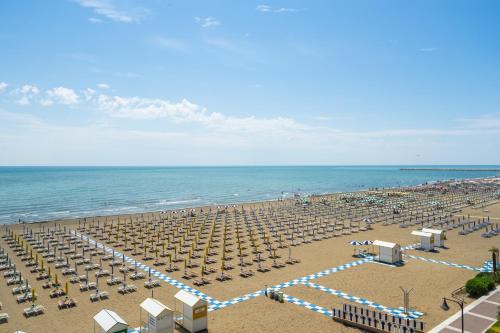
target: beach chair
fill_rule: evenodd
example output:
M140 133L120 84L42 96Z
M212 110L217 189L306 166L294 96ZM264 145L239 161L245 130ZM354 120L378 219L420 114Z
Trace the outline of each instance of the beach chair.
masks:
M203 277L204 278L199 279L195 279L193 282L194 285L197 286L203 286L210 283L210 280Z
M131 293L137 291L137 287L134 285L127 285L125 288L127 293Z
M7 323L9 318L9 315L6 313L0 313L0 323Z
M219 274L216 278L216 280L221 281L219 282L227 281L232 279L232 276L223 272L220 273L222 274Z
M109 297L109 293L107 291L103 291L99 293L99 297L102 301L104 299L108 299Z
M37 315L44 314L45 310L45 308L41 305L36 305L34 308L34 315Z
M25 308L23 311L24 316L27 318L28 318L34 315L35 314L35 310L34 307L28 307L30 308Z
M269 272L270 270L270 268L266 266L264 266L259 263L258 268L257 266L257 271L261 272L262 273Z
M170 273L174 272L179 271L179 267L176 265L170 265L164 270Z
M241 270L239 275L243 277L243 278L247 278L253 276L254 274L255 273L251 270L242 270L244 269Z
M182 274L182 278L189 280L190 279L197 277L197 274L193 272L185 271L183 275Z

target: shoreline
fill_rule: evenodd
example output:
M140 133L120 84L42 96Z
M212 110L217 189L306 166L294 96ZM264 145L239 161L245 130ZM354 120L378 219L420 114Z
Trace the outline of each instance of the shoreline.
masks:
M138 216L148 214L154 214L169 213L186 210L202 210L220 207L247 206L255 205L274 204L280 202L291 202L297 200L292 196L290 197L265 200L245 201L196 205L180 206L181 207L164 210L152 210L132 212L118 212L113 214L93 215L42 220L30 221L15 221L11 223L2 223L0 226L27 225L53 223L63 223L87 219L115 218L120 217L124 218ZM339 191L335 192L303 194L301 197L305 196L310 197L319 198L352 193L360 193L374 191L386 191L413 188L417 188L422 186L434 184L454 182L464 182L477 181L497 178L493 176L483 177L458 179L432 180L414 185L386 187L365 188L354 191Z
M82 291L78 283L68 283L68 294L79 303L77 309L57 310L57 299L50 297L53 290L44 289L45 281L37 279L30 262L23 259L27 256L54 255L61 259L46 263L51 272L57 273L63 286L73 278L64 274L63 261L80 276L84 267L78 265L84 257L112 275L116 263L139 265L140 271L147 275L150 268L162 287L154 292L155 299L173 309L177 306L173 296L181 289L207 296L211 307L208 317L210 331L219 333L257 331L283 333L291 331L333 331L348 333L352 331L317 313L296 304L272 302L262 294L262 287L275 286L291 297L327 309L357 303L343 296L348 295L392 309L401 306L399 284L412 289L412 309L425 314L424 321L430 329L450 315L437 307L442 297L460 287L480 269L489 257L488 248L498 242L498 238L482 238L482 230L460 235L461 227L454 225L464 219L451 216L458 208L462 216L483 215L485 203L492 218L500 218L499 177L493 179L452 181L380 190L348 192L311 196L308 205L293 199L238 205L226 209L198 210L192 215L189 209L164 214L152 213L123 216L90 220L82 225L82 219L7 226L7 231L19 235L17 241L2 237L0 242L19 271L37 292L37 303L46 309L46 314L28 320L22 315L25 305L19 304L9 288L0 288L0 296L11 319L6 326L8 330L45 333L64 331L69 333L92 330L92 318L102 307L115 311L132 327L140 327L139 305L152 294L145 284L147 280L130 282L137 288L135 292L123 296L119 291L120 286L103 283L99 289L108 293L110 299L92 302L88 291ZM350 243L353 239L398 242L409 255L403 266L392 266L360 261ZM441 226L447 229L446 249L430 252L413 249L416 240L410 231L424 225L430 227ZM202 274L205 266L208 283L201 285L189 276L193 273ZM36 247L32 255L27 247L24 254L20 253L19 239ZM224 282L217 280L224 269L232 278ZM178 264L178 268L169 270L169 259L173 257ZM63 323L80 321L79 327L68 327ZM97 277L92 273L86 278L97 285ZM102 252L90 245L97 241ZM479 217L466 223L476 223L485 217ZM252 276L240 276L243 271L252 272ZM285 263L286 258L295 258L297 262ZM342 291L341 295L331 294L328 290ZM267 270L259 271L260 261ZM285 327L279 326L283 322L293 323ZM394 213L394 205L400 205L398 211ZM308 283L293 283L302 279ZM276 252L271 254L269 244Z
M479 168L401 168L398 170L403 171L456 171L475 172L500 172L500 168L481 169Z

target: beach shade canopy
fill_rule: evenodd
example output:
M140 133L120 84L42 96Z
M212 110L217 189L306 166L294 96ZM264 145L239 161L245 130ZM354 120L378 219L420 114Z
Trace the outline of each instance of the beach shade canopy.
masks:
M372 245L373 243L373 241L368 240L364 240L362 243L362 245Z
M363 244L357 241L349 241L348 244L355 246L358 246Z
M103 309L93 317L94 321L99 325L102 330L101 332L127 332L128 324L117 314L111 310Z

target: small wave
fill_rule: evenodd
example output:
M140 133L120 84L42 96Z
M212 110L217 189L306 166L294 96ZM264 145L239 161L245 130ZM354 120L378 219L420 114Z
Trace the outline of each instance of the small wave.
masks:
M119 207L115 208L103 209L102 212L117 212L126 211L135 210L139 208L136 206L127 206L125 207Z
M54 212L48 212L47 215L65 215L70 214L70 211L58 211ZM32 216L34 215L32 214L31 214Z
M180 200L169 201L167 200L162 200L154 204L157 205L168 205L166 206L177 205L193 203L198 202L202 199L196 198L198 199Z

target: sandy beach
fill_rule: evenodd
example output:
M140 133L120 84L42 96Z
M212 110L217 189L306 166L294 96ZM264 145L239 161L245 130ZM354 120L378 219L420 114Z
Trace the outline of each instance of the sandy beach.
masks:
M125 251L127 256L163 273L221 302L261 290L266 286L271 286L360 260L353 256L355 248L347 243L352 240L381 240L398 243L405 247L419 241L409 233L418 228L418 224L403 228L401 224L421 217L430 223L439 215L446 222L460 216L473 216L478 220L490 218L493 224L500 221L500 204L493 193L484 203L479 200L487 194L478 192L477 201L459 209L434 209L436 201L452 203L454 198L458 201L459 194L435 190L432 200L428 199L426 189L412 188L398 191L328 195L309 198L308 204L298 205L292 200L246 204L225 208L217 216L215 207L197 208L190 216L190 211L128 215L87 219L84 227L82 219L8 226L8 230L19 235L30 229L34 232L47 228L77 232L96 239L99 234L92 235L88 232L99 223L101 227L109 223L137 225L141 235L147 235L146 226L156 223L171 231L172 235L164 239L165 244L175 243L175 249L166 250L173 255L185 246L187 251L177 264L180 271L165 272L170 256L159 257L158 252L162 247L159 235L155 243L156 229L148 236L155 245L145 249ZM499 237L483 238L481 229L464 236L459 234L461 228L451 228L447 231L446 248L431 252L409 249L405 253L419 258L404 257L405 264L399 267L382 264L371 261L311 280L310 282L394 308L402 307L402 294L399 287L412 288L410 308L424 313L422 319L429 330L451 314L439 308L442 297L463 286L466 280L474 276L476 271L425 261L426 258L481 268L486 260L490 260L488 249L499 244ZM46 280L38 281L7 243L5 238L0 238L0 244L38 295L36 303L45 306L45 314L26 319L21 312L31 303L17 304L4 278L0 277L0 301L4 304L1 311L10 314L9 322L0 326L0 331L11 332L18 329L28 332L93 332L92 316L103 308L114 310L133 327L139 327L139 303L151 295L151 291L143 287L144 280L130 281L138 287L136 292L120 296L116 286L107 286L102 278L100 289L110 292L110 299L94 303L89 300L89 292L80 292L77 284L69 284L69 296L76 299L78 307L62 310L57 309L57 299L49 298L49 291L42 288ZM209 332L237 332L260 331L286 332L295 331L354 331L321 314L288 302L280 303L261 296L209 312ZM342 298L299 283L282 290L286 294L328 309L350 302ZM205 265L215 271L206 275L211 284L195 286L196 278L183 279L186 270L200 274L205 256L210 244L206 239L218 240L219 245L214 248L214 263ZM262 257L268 257L262 264L270 267L275 261L270 257L274 250L279 262L285 262L290 254L301 262L271 269L266 273L257 272L258 263L253 260L252 248L261 250ZM162 281L160 287L154 289L154 297L169 307L174 308L174 295L179 289ZM243 217L232 214L236 210L271 216L261 236L250 220L245 223ZM110 232L111 238L97 241L123 252L124 245L114 241L132 231L103 227ZM284 223L291 219L305 222L292 238L297 242L306 229L305 241L292 246ZM222 262L235 267L225 272L234 278L224 282L215 281ZM409 198L395 218L392 210L393 198ZM51 263L52 273L56 272L63 285L69 280ZM198 266L191 269L183 269L189 259L191 255ZM253 270L253 276L245 278L238 275L241 270ZM268 253L265 242L270 236L273 250ZM363 222L363 215L370 216L374 224ZM386 198L386 203L375 203L374 197ZM340 224L344 226L340 235L335 235L335 230ZM249 261L249 266L239 267L241 260ZM373 200L368 203L360 199L371 195ZM153 258L144 262L143 251ZM215 226L218 220L225 226L219 230ZM322 227L329 223L333 225L332 231ZM274 225L283 227L273 234ZM5 225L1 230L2 236L8 231ZM164 261L163 265L154 266L156 261ZM240 259L240 250L248 253ZM313 240L322 232L323 239ZM287 246L279 247L282 238ZM137 246L147 244L139 240ZM222 256L223 248L229 250ZM78 274L85 273L81 267Z

